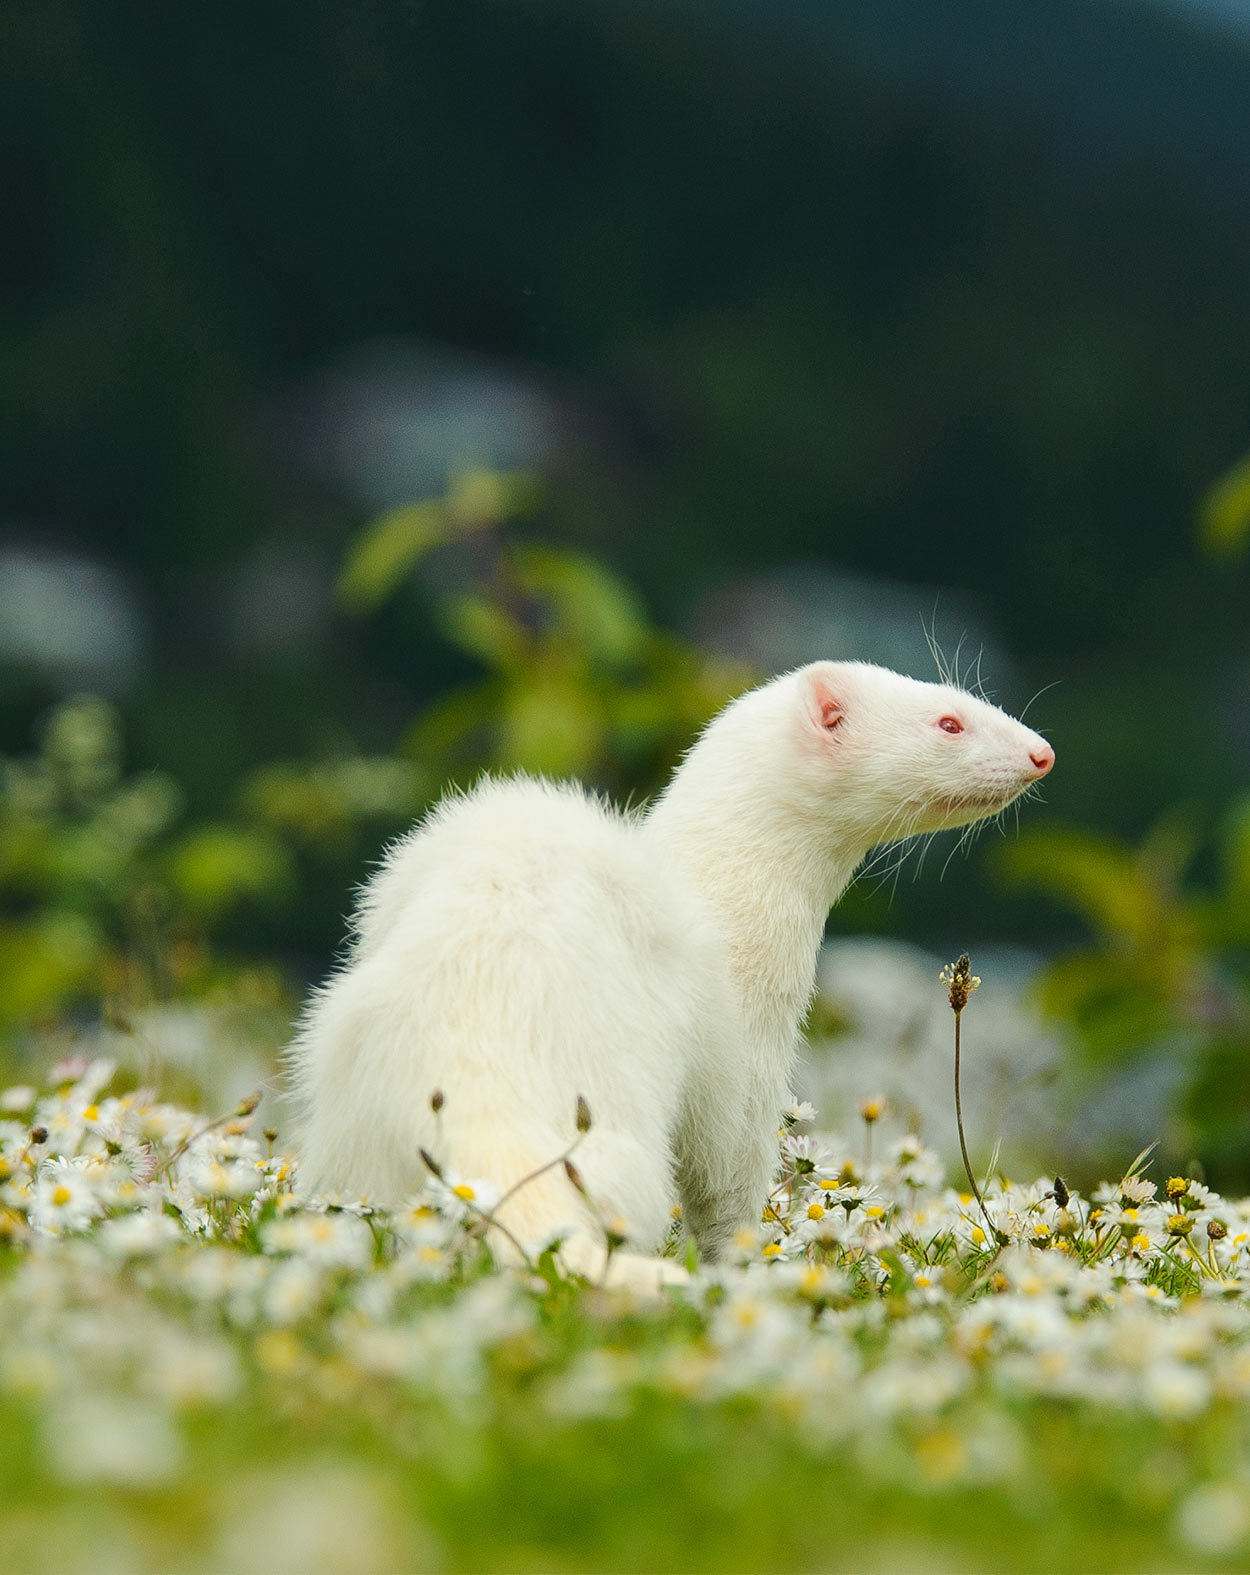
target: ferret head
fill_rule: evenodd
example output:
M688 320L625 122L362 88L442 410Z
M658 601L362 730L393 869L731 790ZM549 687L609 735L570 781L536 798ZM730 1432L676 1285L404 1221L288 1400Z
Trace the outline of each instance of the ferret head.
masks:
M820 662L794 672L778 683L792 687L785 709L804 790L825 798L840 816L849 815L874 842L963 826L997 813L1051 770L1056 754L1042 737L986 700L955 687L918 681L869 664Z

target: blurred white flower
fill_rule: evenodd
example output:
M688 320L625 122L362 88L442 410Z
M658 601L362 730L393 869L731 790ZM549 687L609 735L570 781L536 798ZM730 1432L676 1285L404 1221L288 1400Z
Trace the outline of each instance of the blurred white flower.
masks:
M72 1392L56 1399L45 1412L44 1448L50 1470L73 1482L98 1482L137 1488L159 1485L177 1474L182 1462L182 1443L165 1409L132 1395L90 1391Z
M144 1210L105 1220L100 1227L98 1238L103 1249L110 1255L122 1259L148 1257L158 1254L172 1244L184 1239L183 1234L176 1222L165 1214Z
M1181 1541L1197 1552L1215 1558L1234 1552L1250 1539L1250 1491L1244 1481L1224 1481L1203 1484L1183 1498L1176 1515L1176 1531Z
M29 1205L29 1221L36 1230L56 1235L84 1230L102 1212L100 1201L81 1168L63 1160L52 1160L42 1167L34 1185Z
M307 1263L328 1267L360 1270L366 1268L372 1260L375 1245L372 1231L366 1222L350 1214L304 1213L270 1221L263 1229L262 1238L267 1252L293 1254Z

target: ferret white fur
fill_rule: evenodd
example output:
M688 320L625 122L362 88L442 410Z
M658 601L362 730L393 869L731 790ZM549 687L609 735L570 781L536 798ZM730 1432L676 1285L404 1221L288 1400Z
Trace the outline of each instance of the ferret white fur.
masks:
M1045 740L980 697L859 663L813 663L737 698L707 727L649 813L624 815L574 787L529 779L491 780L442 804L394 847L363 892L348 962L309 1002L289 1055L304 1118L300 1168L305 1185L399 1204L426 1180L421 1148L463 1179L488 1179L504 1189L563 1154L575 1135L576 1098L584 1096L594 1119L575 1159L591 1208L558 1165L520 1188L498 1213L511 1235L530 1249L562 1236L565 1262L593 1276L604 1268L603 1219L623 1218L634 1246L653 1249L665 1235L675 1200L703 1255L715 1257L738 1226L756 1222L778 1162L777 1130L827 915L869 849L895 839L969 823L998 812L1050 769L1055 756ZM612 1278L656 1283L661 1261L623 1252L612 1258Z

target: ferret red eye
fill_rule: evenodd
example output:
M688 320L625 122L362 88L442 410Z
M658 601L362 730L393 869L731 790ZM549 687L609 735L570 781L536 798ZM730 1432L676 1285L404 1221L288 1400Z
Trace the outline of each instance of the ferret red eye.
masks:
M941 729L950 734L956 734L961 733L964 729L963 724L954 716L948 715L943 717L939 720L938 725Z

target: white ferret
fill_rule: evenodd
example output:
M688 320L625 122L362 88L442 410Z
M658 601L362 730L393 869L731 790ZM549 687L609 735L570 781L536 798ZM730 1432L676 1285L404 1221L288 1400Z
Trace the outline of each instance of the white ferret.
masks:
M1052 768L1055 753L1042 737L981 698L865 664L816 662L742 695L709 724L648 813L624 815L575 787L528 779L492 780L444 802L393 848L362 894L349 960L310 1000L289 1055L302 1110L301 1173L305 1186L399 1204L427 1179L421 1149L462 1179L488 1179L504 1190L564 1154L574 1137L579 1095L594 1117L574 1156L589 1204L558 1163L518 1189L502 1206L492 1244L507 1256L511 1239L538 1250L560 1236L565 1263L593 1276L605 1267L604 1220L625 1220L633 1247L654 1248L665 1235L676 1200L703 1256L715 1257L738 1226L757 1221L778 1162L777 1131L827 915L868 850L883 843L991 817ZM628 1252L611 1256L612 1279L657 1283L661 1262Z

